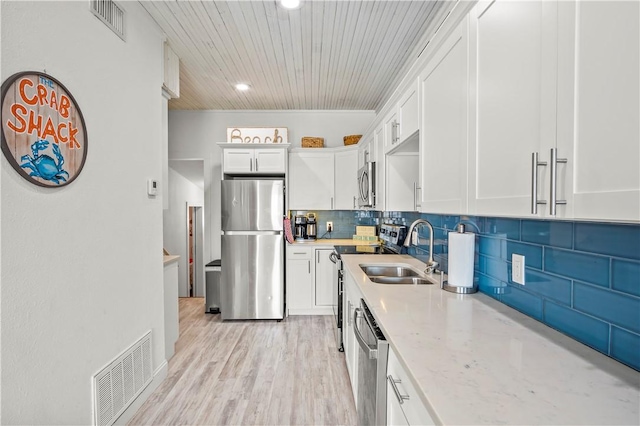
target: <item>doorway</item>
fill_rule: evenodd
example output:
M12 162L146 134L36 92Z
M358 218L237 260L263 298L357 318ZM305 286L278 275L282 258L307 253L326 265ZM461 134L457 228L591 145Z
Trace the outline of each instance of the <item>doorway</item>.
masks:
M194 205L187 203L187 278L187 297L204 297L205 293L204 252L204 210L202 205Z

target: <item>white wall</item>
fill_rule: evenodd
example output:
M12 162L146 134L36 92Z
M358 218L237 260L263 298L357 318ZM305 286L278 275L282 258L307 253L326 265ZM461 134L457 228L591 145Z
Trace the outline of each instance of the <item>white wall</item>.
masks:
M137 2L119 2L127 11L127 39L125 43L90 13L89 2L1 2L1 81L18 71L41 70L60 80L74 96L84 115L88 136L88 156L83 171L73 183L60 189L38 188L22 178L2 159L1 199L2 253L1 265L2 281L1 320L2 352L1 400L2 421L6 424L92 424L92 376L151 328L153 366L156 371L164 365L163 280L162 249L162 198L148 198L146 191L146 179L161 177L161 122L162 36Z
M325 137L325 147L343 146L343 136L364 133L375 118L375 111L183 111L169 110L169 159L203 159L205 164L205 212L206 216L205 255L205 263L220 257L220 209L221 151L217 143L226 141L226 127L256 126L267 127L288 127L289 141L293 147L300 147L302 136Z
M179 297L188 297L187 286L188 282L187 245L187 203L194 205L204 205L204 191L171 168L168 169L169 183L169 207L163 213L163 235L164 247L169 253L181 256L179 260ZM210 262L205 257L205 263Z

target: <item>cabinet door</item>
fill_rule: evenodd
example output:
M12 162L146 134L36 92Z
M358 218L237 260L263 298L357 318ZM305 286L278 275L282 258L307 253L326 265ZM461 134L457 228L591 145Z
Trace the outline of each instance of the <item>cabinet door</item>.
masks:
M395 394L392 386L389 379L387 379L387 419L386 426L408 426L409 424L402 410L402 407Z
M358 344L355 337L353 315L356 307L358 307L360 298L354 293L353 288L356 285L348 274L345 274L344 281L344 307L343 312L344 316L343 321L343 332L345 360L351 383L352 391L357 409L357 395L358 375L357 366Z
M419 130L419 96L417 79L407 90L398 103L398 120L399 124L398 131L399 142L401 143L414 133Z
M335 171L335 190L334 188L335 198L334 209L341 210L347 210L356 209L357 181L358 150L351 150L349 151L336 152L334 161Z
M415 154L397 154L386 156L386 202L385 206L386 210L397 211L418 211L420 205L419 170L419 156Z
M333 153L314 153L296 152L289 154L289 208L293 210L329 210L333 209L334 199L334 158Z
M254 149L232 149L223 149L223 173L250 173L254 172Z
M636 1L607 1L560 2L560 41L558 131L558 156L569 159L566 165L558 165L558 197L567 199L567 206L557 205L558 216L593 219L640 220L640 89L639 85L640 65L640 3Z
M310 251L302 249L299 250L293 247L287 247L287 309L290 314L298 310L304 310L307 312L313 308L313 288L314 282L313 278Z
M255 149L255 165L254 170L258 173L278 173L284 174L286 171L286 159L287 151L284 149Z
M557 3L552 1L520 2L500 0L493 2L481 2L471 12L470 91L477 94L469 115L472 130L469 161L469 211L475 214L528 216L531 211L531 152L540 152L540 161L548 161L549 149L555 146L556 133L557 19ZM541 167L538 188L547 188L544 171ZM547 198L541 193L540 199Z
M467 141L468 137L467 116L469 106L468 85L468 18L465 18L439 49L420 76L422 107L421 146L422 188L422 211L436 213L465 213L467 209Z
M401 364L392 347L390 347L389 352L387 374L387 384L391 385L391 380L394 380L395 387L398 391L398 394L403 395L408 397L400 405L399 398L392 386L390 390L387 394L387 399L395 399L400 407L409 425L435 425L434 421L427 409L420 398L407 373Z
M333 292L334 275L336 273L334 265L329 258L329 255L334 251L331 249L316 249L315 252L315 306L332 306L334 298Z

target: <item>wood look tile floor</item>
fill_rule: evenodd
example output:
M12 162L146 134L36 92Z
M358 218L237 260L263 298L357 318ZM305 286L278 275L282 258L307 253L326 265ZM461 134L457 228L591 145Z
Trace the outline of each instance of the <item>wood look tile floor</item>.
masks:
M282 321L242 321L222 322L219 315L205 314L203 298L181 298L179 304L180 337L176 345L176 353L169 362L167 378L142 406L128 424L131 425L356 425L357 416L343 353L337 350L334 334L334 318L330 316L291 316Z

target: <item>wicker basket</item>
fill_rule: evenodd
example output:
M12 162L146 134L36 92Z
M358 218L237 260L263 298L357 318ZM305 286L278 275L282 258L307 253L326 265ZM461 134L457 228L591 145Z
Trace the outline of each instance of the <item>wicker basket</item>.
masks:
M361 138L363 136L361 135L349 135L344 137L344 144L345 146L357 144Z
M324 138L318 137L302 137L301 147L314 148L322 148L324 145Z

